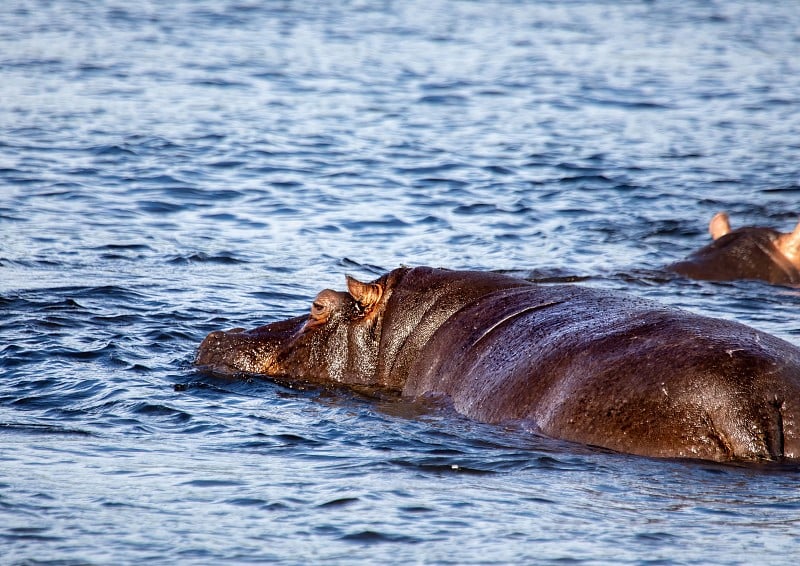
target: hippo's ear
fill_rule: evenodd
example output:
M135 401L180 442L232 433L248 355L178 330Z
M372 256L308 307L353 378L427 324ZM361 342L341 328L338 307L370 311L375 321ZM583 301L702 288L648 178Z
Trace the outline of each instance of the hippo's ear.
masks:
M777 240L777 246L784 255L795 265L800 265L800 223L799 221L793 232L780 235Z
M714 240L715 240L727 234L731 231L728 214L724 212L717 212L711 220L709 224L709 232Z
M379 302L383 294L384 290L382 285L378 283L363 283L348 275L346 278L349 293L364 310L368 312Z

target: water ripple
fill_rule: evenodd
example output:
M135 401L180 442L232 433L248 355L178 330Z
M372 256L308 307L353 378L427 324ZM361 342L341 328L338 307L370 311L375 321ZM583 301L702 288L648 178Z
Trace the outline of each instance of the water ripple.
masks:
M289 389L266 381L217 379L195 373L190 363L201 338L213 329L262 324L305 313L319 289L344 289L344 273L369 280L396 266L420 264L504 272L545 284L580 284L618 290L749 324L800 344L797 290L754 282L690 282L660 269L708 242L707 223L713 213L727 209L736 225L765 224L787 231L797 224L800 82L796 53L800 14L791 3L724 2L455 2L271 4L216 0L145 3L9 1L0 20L0 429L0 531L7 563L257 562L332 563L739 562L746 553L779 563L798 546L796 468L776 466L720 466L633 458L538 438L518 429L479 426L449 413L324 391Z

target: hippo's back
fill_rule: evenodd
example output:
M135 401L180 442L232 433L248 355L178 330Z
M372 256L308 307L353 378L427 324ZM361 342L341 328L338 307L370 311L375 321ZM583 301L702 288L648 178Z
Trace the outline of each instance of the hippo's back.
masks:
M719 460L800 457L800 349L784 341L741 324L704 317L627 296L573 286L531 287L494 292L455 313L433 336L412 370L403 394L411 396L440 395L450 397L457 411L482 422L522 421L550 436L642 455L700 457Z

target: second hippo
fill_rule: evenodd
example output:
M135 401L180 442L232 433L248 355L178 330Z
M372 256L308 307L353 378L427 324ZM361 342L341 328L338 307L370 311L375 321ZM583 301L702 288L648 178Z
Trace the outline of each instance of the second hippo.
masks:
M775 284L792 285L800 284L800 222L790 233L782 233L770 228L747 226L732 231L727 213L719 212L710 220L709 231L713 239L712 243L694 252L684 260L671 264L667 269L684 276L694 279L718 281L728 281L741 279L762 280Z

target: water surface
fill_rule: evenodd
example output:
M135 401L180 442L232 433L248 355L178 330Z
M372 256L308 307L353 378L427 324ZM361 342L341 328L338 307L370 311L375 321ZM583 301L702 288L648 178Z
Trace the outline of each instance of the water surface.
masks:
M345 272L366 279L403 264L504 271L521 277L611 288L758 327L800 346L799 290L755 282L705 283L667 276L659 269L709 241L705 227L715 211L728 210L735 225L763 224L789 231L800 213L800 5L796 2L647 2L447 1L299 3L217 0L153 3L10 1L0 7L0 536L6 563L392 563L789 563L800 550L800 498L795 467L742 467L637 458L530 437L516 430L484 426L441 412L318 391L293 391L268 382L229 382L201 376L190 367L196 346L211 329L258 325L304 312L323 287L343 288Z

